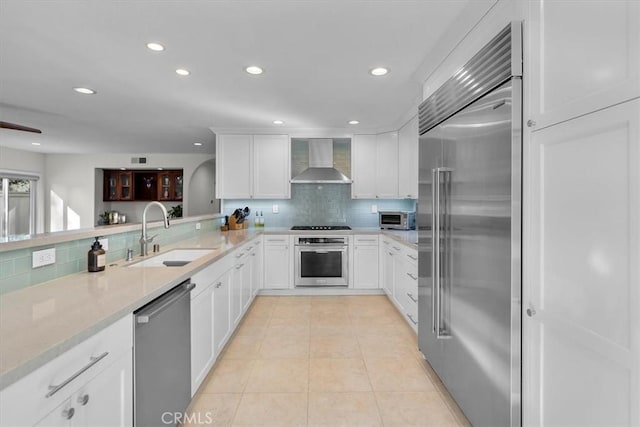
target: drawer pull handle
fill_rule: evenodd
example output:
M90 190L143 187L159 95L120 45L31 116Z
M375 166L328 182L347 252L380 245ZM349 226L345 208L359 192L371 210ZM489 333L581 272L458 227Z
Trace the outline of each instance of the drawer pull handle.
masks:
M235 256L236 260L237 259L242 257L244 255L241 253L236 255Z
M413 256L409 254L407 254L408 257L413 260L417 260L418 258Z
M215 288L220 288L222 286L222 282L218 282L217 284L216 282Z
M417 303L419 301L416 299L414 299L413 295L411 293L407 293L407 295L413 302Z
M105 358L110 352L106 352L96 357L91 357L89 363L61 383L57 385L49 385L49 392L44 396L47 398L51 397L83 373L89 369L101 360ZM70 415L73 416L73 414Z
M392 252L388 252L390 256L394 256L394 254Z
M240 264L235 267L237 271L238 270L241 269L244 265L244 263L242 264Z
M393 246L393 249L397 251L400 251L400 248L395 246Z
M256 253L253 253L250 255L255 257L256 255Z
M414 280L415 280L419 279L410 273L408 272L407 272L406 274L411 278Z
M251 250L253 247L254 246L250 246L246 248L245 251L247 251L247 252Z
M78 397L77 402L83 406L87 405L87 404L89 401L89 396L88 394L84 394L84 395Z
M414 325L417 325L417 323L414 319L412 315L407 313L406 316L407 314L407 316L411 321Z
M62 417L67 420L68 420L72 419L75 413L75 411L73 407L72 407L62 411Z

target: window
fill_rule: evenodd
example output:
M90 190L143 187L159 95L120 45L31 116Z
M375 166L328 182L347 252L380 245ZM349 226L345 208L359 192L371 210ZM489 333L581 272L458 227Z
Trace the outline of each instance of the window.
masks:
M36 203L36 190L38 177L36 176L10 172L0 170L0 241L12 240L36 233L35 225L36 211L35 207Z

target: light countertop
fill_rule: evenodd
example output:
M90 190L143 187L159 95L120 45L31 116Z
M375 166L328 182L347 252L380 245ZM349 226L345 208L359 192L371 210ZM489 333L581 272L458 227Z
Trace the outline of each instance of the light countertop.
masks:
M107 266L104 272L92 273L84 272L70 275L0 296L0 390L14 382L121 318L166 292L212 262L222 257L260 234L258 230L249 229L224 233L208 233L164 247L162 252L177 248L216 248L213 252L182 267L148 267L126 268L127 265L142 259L138 256L130 263L120 261L118 266Z

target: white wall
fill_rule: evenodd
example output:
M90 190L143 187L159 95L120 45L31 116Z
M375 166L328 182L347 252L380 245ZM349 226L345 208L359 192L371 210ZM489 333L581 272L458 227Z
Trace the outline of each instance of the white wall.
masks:
M215 161L212 159L201 164L195 171L188 185L190 194L198 194L200 197L191 197L188 201L188 208L190 215L197 215L215 213L220 212L220 201L215 198Z
M43 232L45 229L45 193L46 185L45 162L45 155L40 153L14 149L2 146L0 146L0 169L18 171L40 176L36 189L37 193L36 204L36 232Z
M50 208L46 218L47 231L54 231L78 228L94 227L100 210L96 210L95 195L96 190L101 187L101 183L96 180L96 169L125 167L129 168L150 169L161 167L168 169L184 169L184 183L189 184L194 172L200 164L213 158L214 154L142 154L115 154L101 153L99 154L48 154L45 161L47 177L45 202ZM185 184L184 191L184 215L188 216L189 186ZM131 165L131 157L147 157L147 163L143 165ZM136 218L129 218L127 222L133 222ZM98 209L105 205L98 203Z

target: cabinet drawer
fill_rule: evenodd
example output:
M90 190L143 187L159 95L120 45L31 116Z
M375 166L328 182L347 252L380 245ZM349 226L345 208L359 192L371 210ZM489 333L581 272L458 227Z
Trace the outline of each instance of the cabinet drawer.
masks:
M355 235L354 238L354 244L362 246L377 245L379 244L379 240L377 235Z
M128 315L62 354L15 383L0 391L0 425L14 426L33 425L49 413L64 403L66 399L99 373L117 360L119 356L131 350L133 345L133 322L132 315Z

